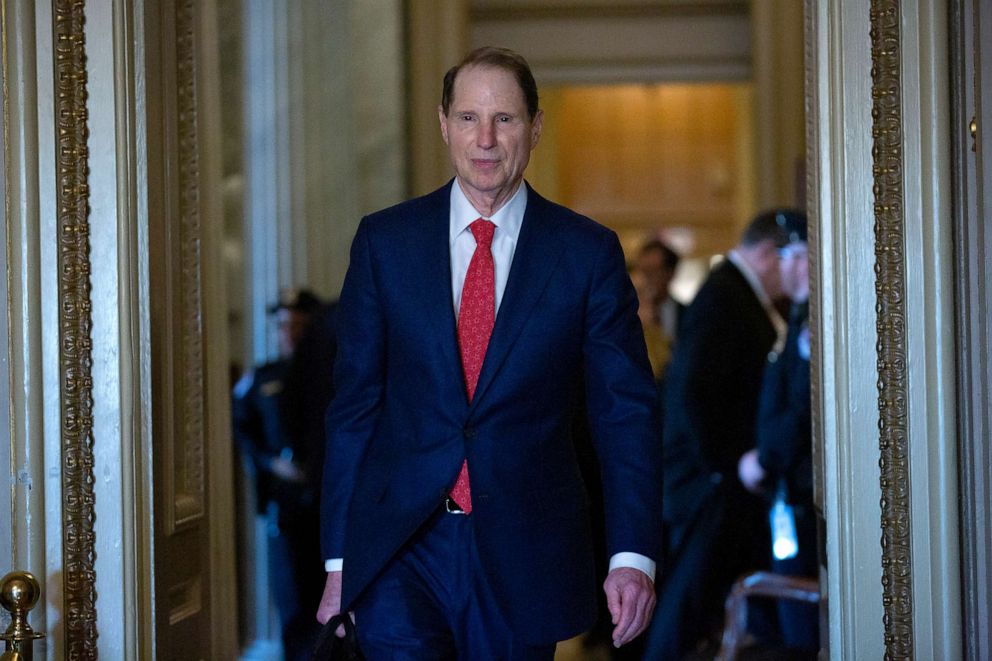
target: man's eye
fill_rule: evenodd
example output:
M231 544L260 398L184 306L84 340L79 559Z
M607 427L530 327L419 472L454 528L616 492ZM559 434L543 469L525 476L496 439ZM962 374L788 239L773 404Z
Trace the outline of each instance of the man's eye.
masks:
M463 121L471 121L474 119L472 115L468 114L462 114L459 118Z
M513 119L510 116L506 115L502 115L497 118L497 121L505 123L509 122Z

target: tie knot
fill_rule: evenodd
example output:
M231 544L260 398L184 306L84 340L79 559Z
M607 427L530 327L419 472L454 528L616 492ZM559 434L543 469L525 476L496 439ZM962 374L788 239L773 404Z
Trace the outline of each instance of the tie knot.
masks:
M491 222L480 218L471 223L469 227L475 239L478 246L488 249L491 245L495 229L495 225Z

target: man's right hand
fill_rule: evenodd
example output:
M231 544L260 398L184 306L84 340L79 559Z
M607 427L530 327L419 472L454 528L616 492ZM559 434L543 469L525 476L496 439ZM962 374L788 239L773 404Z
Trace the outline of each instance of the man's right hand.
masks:
M303 470L290 459L279 456L272 458L270 465L270 471L277 477L284 481L296 484L300 484L306 482L306 475Z
M342 571L328 572L324 590L317 613L317 619L321 624L325 624L332 617L340 612L341 605ZM335 633L339 637L343 637L345 634L343 626L339 626Z
M738 477L744 487L749 491L756 494L760 494L764 492L763 482L768 474L758 460L758 449L753 449L742 455L739 460L738 469Z

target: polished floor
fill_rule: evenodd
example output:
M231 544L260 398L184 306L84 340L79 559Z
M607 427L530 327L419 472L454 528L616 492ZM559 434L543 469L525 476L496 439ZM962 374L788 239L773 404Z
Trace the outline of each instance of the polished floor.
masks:
M554 661L608 661L610 656L608 648L604 647L588 648L584 646L581 636L558 644Z

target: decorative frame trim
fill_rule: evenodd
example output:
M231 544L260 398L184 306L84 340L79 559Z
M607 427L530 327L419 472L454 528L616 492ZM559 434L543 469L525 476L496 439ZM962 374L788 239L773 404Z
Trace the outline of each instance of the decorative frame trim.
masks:
M182 432L174 441L181 439L183 455L176 465L175 510L168 520L170 532L202 517L205 510L205 450L203 322L201 260L200 183L197 113L195 18L193 0L179 0L175 7L176 49L178 188L180 283L182 386L181 419L177 428Z
M809 298L810 303L809 320L811 347L811 412L812 444L814 463L814 502L818 512L818 516L822 516L824 481L823 438L821 396L822 388L822 351L819 332L821 311L819 258L820 242L819 195L820 167L818 135L819 117L818 92L816 83L817 67L815 4L818 0L805 0L804 13L804 67L806 138L806 202L810 285Z
M909 455L908 441L905 282L905 234L903 174L903 140L900 13L900 3L896 0L871 0L873 181L875 249L876 306L880 471L881 499L883 616L885 659L913 659L912 569Z
M53 19L56 138L56 194L58 239L61 426L62 452L63 569L65 622L65 656L71 659L95 659L97 655L95 544L95 513L93 437L93 399L89 240L88 134L87 83L85 44L85 8L83 0L53 0Z
M174 59L167 58L167 67L171 66L174 84L165 84L162 89L163 98L170 97L175 112L164 115L166 138L165 150L175 150L175 161L164 165L166 209L176 217L162 237L166 244L163 276L168 284L163 300L168 310L169 330L163 340L171 358L164 367L166 374L161 397L165 397L163 410L166 431L162 434L164 454L164 533L170 536L202 519L206 512L205 378L203 333L200 194L199 139L197 120L198 99L196 79L195 6L193 0L176 0L163 10L172 16L166 23L174 29Z
M819 608L820 637L819 644L819 658L830 658L829 616L829 592L825 575L827 563L825 508L826 478L826 455L824 451L823 346L820 335L823 300L821 292L821 225L819 200L821 193L821 152L818 132L821 120L818 80L819 58L817 46L817 0L804 0L804 99L806 150L806 208L808 229L810 362L811 433L813 472L813 499L817 528L817 548L821 598Z

